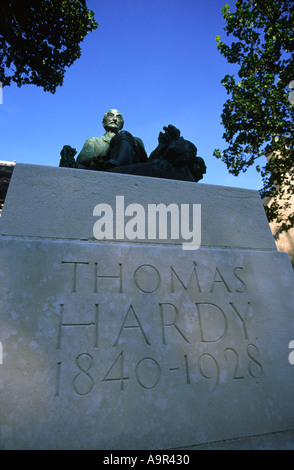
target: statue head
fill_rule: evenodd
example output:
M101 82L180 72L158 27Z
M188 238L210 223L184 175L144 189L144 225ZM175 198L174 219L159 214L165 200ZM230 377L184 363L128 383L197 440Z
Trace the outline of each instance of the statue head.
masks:
M119 131L123 128L124 122L122 115L119 111L115 109L111 109L104 115L102 123L106 131L111 131L115 133Z

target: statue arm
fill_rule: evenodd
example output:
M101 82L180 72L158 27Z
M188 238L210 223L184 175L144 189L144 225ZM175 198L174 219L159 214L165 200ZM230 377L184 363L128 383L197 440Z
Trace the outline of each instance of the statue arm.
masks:
M83 147L77 158L77 162L86 166L90 165L92 161L96 160L104 160L108 152L108 147L106 143L102 141L98 138L88 138Z

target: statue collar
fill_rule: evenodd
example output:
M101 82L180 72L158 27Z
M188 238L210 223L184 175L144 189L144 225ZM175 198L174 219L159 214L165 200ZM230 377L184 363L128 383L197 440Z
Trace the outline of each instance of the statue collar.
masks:
M106 134L104 134L101 138L101 139L109 144L110 144L111 138Z

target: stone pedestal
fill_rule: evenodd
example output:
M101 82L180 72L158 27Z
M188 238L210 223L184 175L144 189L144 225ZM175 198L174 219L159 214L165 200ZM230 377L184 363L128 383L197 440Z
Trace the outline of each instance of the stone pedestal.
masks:
M0 370L0 448L5 449L164 449L191 447L239 438L248 438L294 430L294 407L292 397L294 382L294 366L289 363L289 342L294 339L294 278L292 266L286 254L277 252L258 192L203 184L61 168L16 164L0 222L0 339L2 348ZM125 204L201 204L201 247L196 250L183 251L182 240L96 240L93 235L93 208L100 203L114 204L117 195L124 196Z

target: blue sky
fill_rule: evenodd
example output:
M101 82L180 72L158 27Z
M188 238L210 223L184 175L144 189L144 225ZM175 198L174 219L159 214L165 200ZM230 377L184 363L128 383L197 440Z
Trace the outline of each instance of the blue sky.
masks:
M262 187L261 177L254 168L237 177L230 175L224 163L212 157L214 148L224 149L226 145L222 138L224 130L221 124L221 112L228 95L220 82L225 75L236 72L233 66L227 63L216 48L216 35L226 38L221 9L227 2L233 7L234 3L227 0L112 0L87 0L87 6L94 11L99 27L87 36L82 44L82 55L66 72L63 86L53 94L31 85L19 88L15 85L3 89L3 102L0 106L0 160L15 160L19 162L55 166L59 166L60 152L64 144L70 145L80 151L87 137L100 136L105 132L102 126L102 115L111 108L116 108L122 113L125 121L124 129L143 140L148 156L157 145L158 135L164 125L172 124L179 128L183 137L193 142L198 147L198 155L204 158L207 166L207 172L201 183L257 189Z

